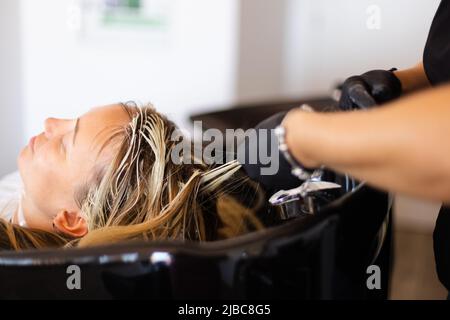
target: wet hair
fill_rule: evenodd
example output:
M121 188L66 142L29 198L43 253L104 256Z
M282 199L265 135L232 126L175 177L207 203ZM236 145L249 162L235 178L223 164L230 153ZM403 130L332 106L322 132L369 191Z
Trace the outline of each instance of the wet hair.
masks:
M17 226L5 228L6 237L13 245L13 249L31 246L38 248L45 246L46 240L50 246L58 245L77 246L81 247L106 244L133 239L158 240L174 239L196 241L211 241L233 237L265 227L254 213L262 205L264 197L260 188L245 175L237 161L232 161L219 166L209 165L201 159L187 163L177 164L172 161L171 154L176 144L180 142L172 139L173 134L177 127L165 117L157 112L151 105L140 107L133 103L121 104L130 117L130 123L125 127L116 129L103 148L112 148L113 156L105 163L101 163L93 169L90 179L78 187L74 197L88 225L88 234L73 242L56 234L46 233L28 233ZM235 193L238 188L246 191L245 201ZM190 155L194 160L193 147ZM28 245L16 244L22 241ZM189 154L180 154L183 158Z
M53 248L62 247L68 243L69 239L55 233L39 230L21 227L0 219L0 250L15 250L15 251L31 249Z

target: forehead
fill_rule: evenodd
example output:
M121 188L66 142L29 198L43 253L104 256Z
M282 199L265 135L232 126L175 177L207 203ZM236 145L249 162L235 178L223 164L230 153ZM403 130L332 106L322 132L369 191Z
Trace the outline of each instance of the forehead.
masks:
M88 146L92 151L100 147L111 138L114 133L121 130L129 124L130 118L126 110L120 105L110 105L106 106L98 107L93 108L88 112L79 118L78 127L77 144L79 140L81 146L79 147Z
M91 120L91 118L96 118L95 120L107 122L112 123L116 122L116 124L122 124L125 122L129 122L130 118L124 106L118 104L109 105L96 107L91 108L87 113L81 117L88 119L86 120Z

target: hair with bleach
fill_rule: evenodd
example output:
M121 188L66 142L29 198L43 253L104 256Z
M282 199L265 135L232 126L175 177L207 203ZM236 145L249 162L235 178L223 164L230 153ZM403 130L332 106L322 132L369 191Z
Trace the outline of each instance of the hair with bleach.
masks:
M130 116L129 124L115 132L104 147L111 147L114 151L111 160L94 168L90 180L79 187L74 197L88 225L88 235L74 241L46 232L33 231L15 226L7 227L0 235L7 242L16 242L12 249L37 248L48 246L90 246L135 239L154 240L175 239L197 241L212 241L234 237L264 227L254 212L263 204L262 190L240 170L241 166L237 161L232 161L217 167L208 165L203 162L191 164L174 164L171 159L171 152L177 142L171 140L172 133L177 129L173 123L154 110L152 106L139 107L132 103L121 104ZM19 233L28 239L25 246L18 244L15 235ZM246 193L245 201L240 197L242 193ZM30 239L41 239L37 242Z

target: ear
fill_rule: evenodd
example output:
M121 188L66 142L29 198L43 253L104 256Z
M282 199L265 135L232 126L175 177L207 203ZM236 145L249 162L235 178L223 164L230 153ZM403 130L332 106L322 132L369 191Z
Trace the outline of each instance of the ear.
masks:
M82 217L80 212L71 212L64 210L57 214L53 221L53 223L57 231L75 238L80 238L87 234L88 230L88 227L85 219Z

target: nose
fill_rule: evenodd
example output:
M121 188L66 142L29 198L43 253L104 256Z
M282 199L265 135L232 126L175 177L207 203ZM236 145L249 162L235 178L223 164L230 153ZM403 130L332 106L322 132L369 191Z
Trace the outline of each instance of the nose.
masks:
M51 137L64 134L70 130L73 120L65 119L51 118L47 118L44 123L44 132L47 138L51 138Z

